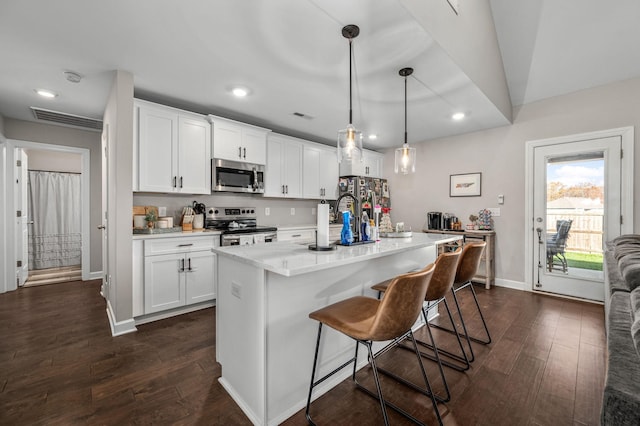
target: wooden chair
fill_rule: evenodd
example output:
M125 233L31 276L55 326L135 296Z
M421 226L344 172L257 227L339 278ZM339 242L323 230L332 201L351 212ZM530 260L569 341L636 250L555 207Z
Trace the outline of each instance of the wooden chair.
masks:
M437 402L432 393L430 383L423 366L418 348L411 329L422 309L422 301L435 267L431 265L420 271L401 275L390 281L384 300L360 296L350 298L310 313L309 317L319 322L311 380L305 414L309 424L314 424L310 414L310 408L313 389L318 385L345 367L353 363L352 378L360 390L379 400L385 425L389 424L386 408L388 406L414 422L422 424L406 411L383 398L375 358L385 352L399 341L409 337L412 342L425 386L421 391L429 396L439 424L443 423L437 406ZM323 324L356 340L355 356L319 380L315 379L322 328ZM356 380L356 370L359 344L366 346L373 373L377 393L370 391ZM393 341L375 354L372 350L372 341Z

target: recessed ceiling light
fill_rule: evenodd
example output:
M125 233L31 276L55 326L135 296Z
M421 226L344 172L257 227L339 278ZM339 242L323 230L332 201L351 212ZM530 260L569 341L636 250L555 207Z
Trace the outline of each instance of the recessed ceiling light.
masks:
M458 121L463 120L461 119L465 118L465 113L461 112L457 112L452 115L452 119Z
M233 95L237 97L244 97L248 95L249 94L249 90L245 88L241 87L236 87L232 89L232 91Z
M377 139L377 135L375 134L370 134L368 137L369 140L375 140Z
M39 95L46 98L53 98L57 97L57 94L55 92L45 89L35 89L35 92Z

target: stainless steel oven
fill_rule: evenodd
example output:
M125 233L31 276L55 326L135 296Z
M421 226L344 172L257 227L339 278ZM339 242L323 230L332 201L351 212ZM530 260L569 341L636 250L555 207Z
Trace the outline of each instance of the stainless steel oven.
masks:
M220 192L264 193L264 178L265 166L256 164L247 163L218 159L212 159L212 190Z
M255 207L211 207L207 209L205 224L205 228L219 230L221 231L220 246L247 245L276 242L277 240L277 227L257 226L256 210Z

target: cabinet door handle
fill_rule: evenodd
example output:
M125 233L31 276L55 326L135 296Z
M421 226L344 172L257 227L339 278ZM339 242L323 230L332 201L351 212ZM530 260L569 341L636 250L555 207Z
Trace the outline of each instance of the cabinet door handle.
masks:
M184 259L181 259L181 267L179 268L179 272L184 272L185 268L184 270Z
M288 194L288 185L285 185L286 190L286 194Z
M243 157L242 156L242 148L240 147L237 149L239 150L238 155L239 158Z
M191 271L192 271L191 262L191 258L189 258L188 261L188 270Z
M301 237L303 235L299 234L294 234L290 236L293 238Z
M282 187L281 193L284 194L285 194L285 187L283 184Z
M246 159L246 148L243 148L243 158Z
M180 188L183 188L183 178L181 175L180 180Z
M174 176L173 179L173 187L176 188L177 186L177 176Z
M193 243L187 243L183 244L179 244L178 247L186 247L193 246Z

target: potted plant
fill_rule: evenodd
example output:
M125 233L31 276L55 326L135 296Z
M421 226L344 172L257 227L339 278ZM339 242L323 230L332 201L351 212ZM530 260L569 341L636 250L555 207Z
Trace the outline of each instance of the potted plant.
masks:
M146 219L148 228L153 228L155 223L157 219L155 214L153 211L149 211L145 216L145 221Z

